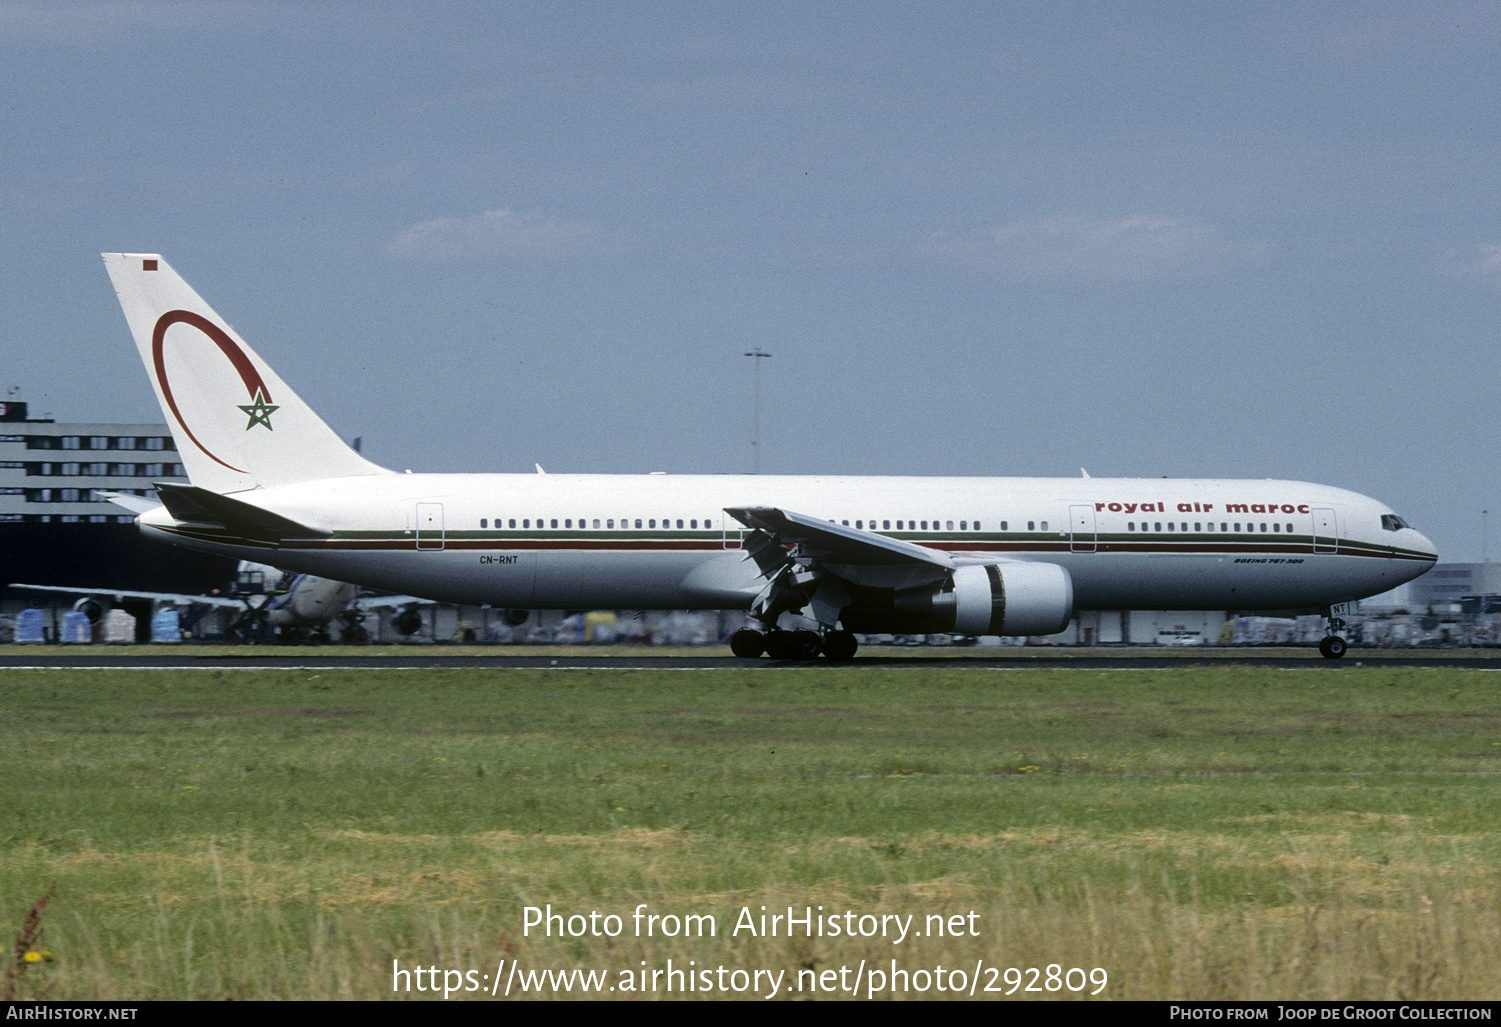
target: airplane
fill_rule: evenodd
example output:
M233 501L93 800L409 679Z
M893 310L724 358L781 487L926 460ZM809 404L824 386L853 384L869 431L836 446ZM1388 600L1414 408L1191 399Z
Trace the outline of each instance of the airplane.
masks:
M436 601L524 609L728 609L746 611L762 625L732 635L731 651L739 657L850 660L858 651L857 633L1041 636L1063 631L1077 610L1322 608L1331 617L1322 655L1343 656L1343 605L1393 588L1426 572L1438 558L1432 543L1381 502L1344 489L1296 481L1207 479L879 477L716 475L464 474L395 473L353 451L158 254L107 253L103 258L191 483L156 485L160 505L137 517L147 537ZM783 630L783 614L802 614L819 629Z
M342 641L355 644L369 638L363 626L366 614L379 609L402 608L392 619L393 626L404 635L412 635L423 626L417 608L423 601L411 596L361 596L358 585L308 574L289 573L270 565L243 560L238 565L235 581L222 592L206 595L13 583L8 588L78 597L71 608L84 614L91 625L100 623L110 608L127 600L140 600L164 606L233 610L239 614L231 628L241 641L253 644L274 641L285 643L330 641L329 626L338 622Z

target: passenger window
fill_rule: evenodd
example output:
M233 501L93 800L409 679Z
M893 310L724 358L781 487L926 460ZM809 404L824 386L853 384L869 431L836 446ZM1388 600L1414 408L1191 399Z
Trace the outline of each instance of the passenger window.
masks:
M1041 524L1041 530L1046 531L1048 530L1048 522L1044 521Z
M1027 524L1027 529L1030 531L1035 530L1035 522L1029 521Z
M638 518L639 519L635 519L635 528L640 529L642 526L642 520Z
M483 529L488 527L487 518L480 518L480 527Z
M883 526L883 530L890 530L890 520L883 520L882 524Z

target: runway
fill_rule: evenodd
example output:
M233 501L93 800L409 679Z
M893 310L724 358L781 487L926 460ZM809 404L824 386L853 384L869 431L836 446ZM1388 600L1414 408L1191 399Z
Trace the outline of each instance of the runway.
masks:
M926 669L1151 669L1234 665L1334 672L1361 667L1444 668L1501 671L1501 649L1353 649L1341 660L1323 659L1313 647L1217 648L1022 647L977 649L869 647L847 663L736 658L723 647L680 649L636 647L514 647L429 645L423 646L339 647L173 646L106 647L8 646L0 654L0 669L187 669L210 670L259 669L393 669L728 670L773 670L791 667L842 667L920 671Z

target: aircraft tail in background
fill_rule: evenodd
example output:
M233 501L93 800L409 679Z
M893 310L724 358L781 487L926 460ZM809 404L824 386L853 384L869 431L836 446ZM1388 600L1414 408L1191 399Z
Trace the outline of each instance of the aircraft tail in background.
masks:
M311 409L159 255L105 253L104 261L192 485L222 494L323 479L391 473L360 456Z

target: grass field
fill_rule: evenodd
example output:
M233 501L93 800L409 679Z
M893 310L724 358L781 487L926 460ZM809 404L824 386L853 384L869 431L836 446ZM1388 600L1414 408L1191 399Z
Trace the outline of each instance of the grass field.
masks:
M490 998L490 990L577 996L588 982L528 974L594 971L605 998L674 993L791 996L939 997L956 991L1054 998L1501 998L1501 676L1475 670L1192 668L1153 670L854 668L713 671L9 671L0 676L0 938L14 995L59 998L387 998ZM824 937L759 931L765 914L811 911ZM14 943L29 911L54 886L29 963ZM553 931L524 925L528 907L552 907ZM687 917L713 918L714 936L683 933Z

